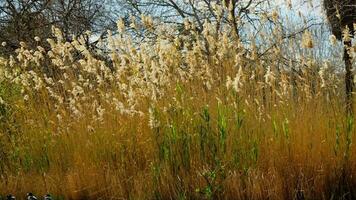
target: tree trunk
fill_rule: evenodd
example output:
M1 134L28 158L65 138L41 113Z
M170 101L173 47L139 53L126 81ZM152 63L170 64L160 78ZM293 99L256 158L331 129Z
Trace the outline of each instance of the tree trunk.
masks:
M346 72L345 77L346 95L346 111L348 116L353 116L353 96L352 92L353 92L354 83L352 71L352 64L351 59L352 59L348 52L348 51L352 46L351 41L346 41L348 42L344 42L344 60Z

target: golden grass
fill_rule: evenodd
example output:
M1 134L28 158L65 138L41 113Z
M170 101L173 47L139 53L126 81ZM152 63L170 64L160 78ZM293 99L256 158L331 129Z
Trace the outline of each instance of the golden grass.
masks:
M239 41L221 33L218 41L209 35L199 36L193 32L196 42L180 41L192 48L181 49L178 41L163 40L163 36L155 42L148 41L135 50L130 33L114 39L111 57L113 70L109 70L105 63L93 57L78 40L72 43L74 48L59 39L51 42L52 50L40 53L47 59L36 60L34 53L22 46L13 62L8 58L2 60L4 78L1 82L1 97L6 101L1 104L0 161L0 194L14 193L20 196L31 190L35 194L51 193L60 199L292 199L350 199L356 198L355 153L352 143L355 138L354 118L345 118L344 112L342 80L337 70L323 68L319 61L302 56L293 67L283 61L283 52L279 49L263 57L256 57L257 49L250 51ZM81 60L70 59L80 50ZM204 51L204 42L208 42L209 54ZM43 65L51 59L51 65ZM118 107L117 100L123 103Z

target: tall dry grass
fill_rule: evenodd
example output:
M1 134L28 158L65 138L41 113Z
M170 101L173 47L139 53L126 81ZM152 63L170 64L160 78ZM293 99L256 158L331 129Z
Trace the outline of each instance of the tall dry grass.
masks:
M63 40L60 30L53 28L54 39L47 39L51 49L27 47L24 42L13 57L1 59L0 153L1 194L13 193L20 196L29 191L39 194L51 193L59 199L352 199L356 197L356 153L351 142L355 139L354 118L347 119L344 114L344 93L342 73L330 60L322 61L312 56L315 39L308 30L303 34L302 41L290 38L286 43L279 25L274 26L271 34L262 33L248 44L229 34L229 28L216 32L214 24L205 23L203 33L198 33L191 23L185 22L185 31L178 33L174 27L155 24L148 16L143 24L147 29L147 39L137 44L122 22L118 21L119 35L113 36L109 33L108 43L103 42L100 54L109 56L110 63L100 59L86 48L84 39L79 38L70 43ZM295 59L289 59L287 53L298 47L302 53ZM261 54L270 44L274 44L266 54ZM150 40L148 35L157 35L157 40ZM261 38L265 40L265 46L260 46ZM279 17L274 12L271 19Z

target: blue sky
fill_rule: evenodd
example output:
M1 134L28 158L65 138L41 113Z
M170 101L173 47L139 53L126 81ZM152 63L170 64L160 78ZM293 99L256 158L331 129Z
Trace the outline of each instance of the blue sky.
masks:
M323 15L320 1L322 0L291 0L292 4L292 9L296 11L300 11L302 13L306 16L315 16L322 17ZM284 6L287 4L285 3L289 0L275 0L277 5Z

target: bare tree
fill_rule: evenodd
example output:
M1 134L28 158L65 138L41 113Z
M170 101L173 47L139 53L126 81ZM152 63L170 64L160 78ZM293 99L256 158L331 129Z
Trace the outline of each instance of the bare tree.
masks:
M343 30L349 31L349 33L344 33L345 34L350 34L353 36L355 33L354 27L354 23L356 23L356 0L324 0L324 7L326 11L328 19L332 32L338 40L342 40L343 35ZM347 38L343 40L344 46L344 60L346 73L345 76L346 98L346 110L348 115L353 115L353 96L352 94L354 86L354 80L352 72L352 59L348 52L352 45L351 40Z
M34 0L30 1L20 0L15 1L13 0L1 0L0 9L1 12L0 17L0 33L2 36L1 41L7 43L8 50L13 50L17 48L20 41L33 41L35 36L40 35L45 37L48 36L49 31L48 26L50 23L44 15L43 12L47 7L50 1L51 0Z
M184 19L189 19L194 23L199 31L203 31L203 25L205 21L212 22L217 22L216 25L218 31L221 27L221 23L230 25L235 36L239 37L239 26L242 26L246 23L254 23L254 16L257 16L263 12L268 12L261 9L263 8L262 4L268 4L269 0L139 0L114 0L119 6L120 11L124 10L124 12L119 12L120 16L128 20L128 15L132 15L138 18L143 14L147 14L151 15L155 18L159 18L162 22L179 25L183 24ZM215 8L222 7L226 8L221 13Z
M39 41L34 40L35 36L39 36L42 38L47 38L51 36L51 27L55 26L61 29L66 40L71 40L72 36L77 37L83 34L86 30L97 32L105 30L106 23L105 1L100 0L0 0L0 34L2 35L1 42L6 42L7 44L6 48L2 48L2 53L10 52L19 47L19 42L23 41L30 45L38 45Z
M89 30L95 32L95 33L103 31L105 29L106 25L105 1L91 0L57 0L55 1L51 1L48 8L45 13L48 19L56 26L62 30L65 38L69 40L72 35L76 36L83 35L84 32Z

